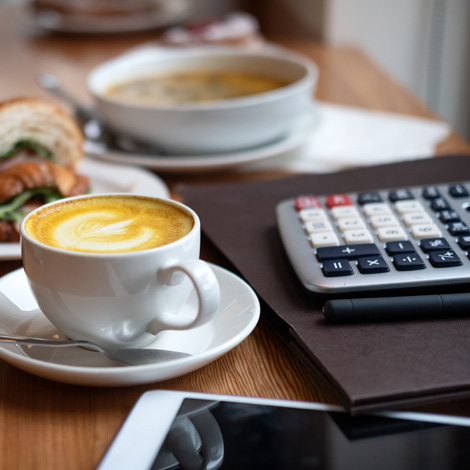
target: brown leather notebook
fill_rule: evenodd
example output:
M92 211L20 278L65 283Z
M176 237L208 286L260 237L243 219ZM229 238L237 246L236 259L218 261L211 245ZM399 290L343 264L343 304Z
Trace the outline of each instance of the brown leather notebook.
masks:
M275 205L282 200L306 193L322 194L470 180L470 156L448 156L436 158L349 170L331 174L291 176L283 179L237 184L183 185L176 189L187 204L199 214L204 233L251 285L268 306L262 311L286 341L335 391L341 404L352 412L359 412L401 406L418 405L444 400L470 397L470 317L412 321L400 321L339 325L332 325L325 322L321 309L325 299L305 293L289 266L276 226Z

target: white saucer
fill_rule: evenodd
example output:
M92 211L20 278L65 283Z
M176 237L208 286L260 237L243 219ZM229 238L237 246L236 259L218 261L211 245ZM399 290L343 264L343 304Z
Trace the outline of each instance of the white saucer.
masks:
M42 28L47 31L69 33L78 33L82 34L89 33L95 34L136 32L165 27L186 19L190 6L188 0L154 0L155 8L149 12L137 13L119 16L94 15L73 16L62 15L58 12L50 11L30 12L33 20Z
M78 171L89 178L92 193L110 193L114 192L138 194L140 195L167 198L169 197L169 190L165 183L153 173L140 168L107 163L88 158L84 158ZM12 260L21 258L20 243L0 243L0 260Z
M315 110L295 122L287 134L277 140L261 146L236 152L220 154L200 155L196 154L192 155L154 155L134 153L109 149L103 145L90 141L85 142L85 151L88 156L112 162L137 165L160 171L176 173L211 171L225 170L235 168L247 164L282 155L299 147L304 143L318 122L318 114Z
M154 343L146 347L170 349L189 353L193 356L162 363L138 366L122 366L100 354L74 347L70 348L48 348L19 346L0 342L0 358L25 371L51 380L85 386L127 386L144 384L166 380L194 371L215 360L242 342L254 329L260 317L260 304L251 287L238 277L225 269L212 265L221 289L221 303L215 318L202 327L185 331L166 331L158 335ZM37 304L30 291L24 270L20 269L0 278L0 334L15 334L57 339L63 337L39 310ZM195 294L188 302L185 308L190 309L196 308L197 300Z

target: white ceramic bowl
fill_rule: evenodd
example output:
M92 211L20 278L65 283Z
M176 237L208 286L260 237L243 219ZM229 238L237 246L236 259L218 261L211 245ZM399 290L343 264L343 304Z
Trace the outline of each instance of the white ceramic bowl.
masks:
M88 87L94 99L96 110L109 127L145 142L150 143L172 154L195 154L227 152L251 148L274 141L287 134L297 120L312 112L313 94L317 80L318 72L316 65L305 57L281 48L269 47L260 51L251 51L235 48L216 48L206 47L186 49L149 47L136 50L106 62L93 69L88 77ZM288 85L274 90L245 97L218 101L168 105L133 105L105 96L104 92L111 86L142 75L159 74L185 71L192 69L235 71L264 75L287 81Z

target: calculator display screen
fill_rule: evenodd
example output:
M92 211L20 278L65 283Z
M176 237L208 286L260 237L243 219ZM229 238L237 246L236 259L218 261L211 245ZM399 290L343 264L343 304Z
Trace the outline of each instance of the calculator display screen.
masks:
M415 468L438 469L450 468L455 469L470 468L470 427L407 420L374 416L352 417L343 413L228 402L223 401L205 402L201 400L185 399L152 469L191 469L195 468L259 470L268 469L328 469L332 470L353 469L402 469Z

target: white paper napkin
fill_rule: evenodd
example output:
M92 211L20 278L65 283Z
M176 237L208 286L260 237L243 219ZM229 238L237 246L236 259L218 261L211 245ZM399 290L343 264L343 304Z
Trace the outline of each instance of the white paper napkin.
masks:
M331 104L324 102L315 102L318 109L318 118L302 147L244 167L242 171L267 170L287 170L299 172L323 172L336 171L344 168L388 163L405 160L419 159L433 156L435 147L440 142L449 134L450 128L445 122L391 113L368 110Z

